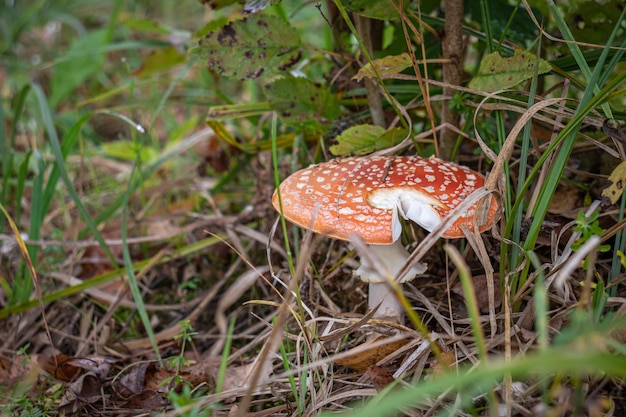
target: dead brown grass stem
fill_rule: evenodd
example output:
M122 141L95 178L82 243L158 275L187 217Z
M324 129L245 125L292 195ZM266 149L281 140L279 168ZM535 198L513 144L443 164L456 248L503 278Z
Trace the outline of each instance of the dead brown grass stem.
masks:
M431 131L434 139L435 154L439 155L437 135L434 113L429 100L430 92L428 84L423 82L424 77L428 78L428 68L425 62L420 62L423 66L423 75L420 69L416 55L412 47L408 47L407 50L411 58L411 61L415 76L423 96L425 99L424 103L431 127ZM413 44L409 32L409 28L419 42L423 58L427 56L424 45L422 32L425 25L420 17L421 15L421 7L419 2L417 6L417 19L420 25L420 31L415 27L410 19L406 15L402 0L398 2L394 1L391 2L393 6L398 12L401 18L402 28L406 44L408 46Z
M248 382L245 394L241 399L238 404L239 409L236 415L238 417L244 417L247 413L251 403L253 395L257 387L262 381L267 379L266 373L268 370L270 357L278 348L285 330L284 327L287 317L292 296L300 282L308 262L312 249L311 244L312 236L312 232L307 232L304 237L300 255L297 261L296 268L289 284L289 288L285 293L281 304L277 311L276 318L271 331L261 349L254 366ZM299 325L301 320L297 315L296 319Z

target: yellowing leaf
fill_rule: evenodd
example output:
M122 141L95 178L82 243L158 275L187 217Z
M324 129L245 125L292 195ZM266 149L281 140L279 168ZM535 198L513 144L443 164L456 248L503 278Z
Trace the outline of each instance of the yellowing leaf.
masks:
M626 185L626 160L617 166L610 175L605 188L602 192L603 200L607 199L612 203L610 204L615 204L621 197L623 193L624 189Z
M481 62L478 73L469 83L469 88L488 92L492 92L513 87L526 80L531 78L534 74L537 60L539 59L538 74L543 74L549 72L551 68L550 64L546 61L538 58L530 52L520 50L516 50L514 56L506 58L502 57L496 52L486 55Z
M370 78L375 78L376 74L375 69L381 77L388 75L394 75L399 73L412 65L411 59L408 53L403 53L399 55L387 56L373 61L373 66L369 63L359 70L359 72L352 78L359 82L365 77Z
M126 140L120 140L104 143L102 145L102 150L106 156L127 161L133 161L139 153L140 160L144 162L153 160L158 157L158 152L153 148L146 146L138 146Z

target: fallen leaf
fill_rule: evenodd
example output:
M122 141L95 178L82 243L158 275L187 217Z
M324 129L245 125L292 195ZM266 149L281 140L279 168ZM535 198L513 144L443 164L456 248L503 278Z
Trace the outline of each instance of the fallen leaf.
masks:
M31 370L35 369L39 372L40 367L37 362L38 356L34 355L30 357L22 355L18 355L11 359L0 357L0 386L11 386L19 380L25 377Z
M153 390L145 390L141 392L132 396L124 403L123 407L133 409L137 409L148 410L153 413L158 410L163 408L169 403L163 394L157 392Z
M192 380L198 383L205 382L210 388L214 388L217 380L220 368L221 358L217 357L210 357L191 366L185 369L188 380ZM248 382L250 377L256 366L261 366L255 362L238 366L234 365L230 365L226 367L225 373L221 389L227 391L244 387ZM267 378L269 374L261 376Z
M387 368L380 366L370 366L366 372L372 383L375 389L379 392L389 385L395 381L395 379L391 373Z
M28 356L18 355L12 360L5 358L0 358L0 387L3 387L2 394L8 398L21 398L27 396L36 384L41 370L38 361L38 355Z
M363 350L361 350L365 345L372 344L386 338L381 336L375 339L373 339L358 347L359 350L355 353L345 358L342 358L335 361L339 366L345 366L357 371L364 371L374 365L400 348L406 344L409 340L403 339L379 346Z
M205 383L211 391L215 388L215 384L221 361L221 357L209 357L195 363L186 368L185 369L186 376L185 377L191 385L195 386Z
M58 380L62 382L69 382L77 379L82 372L82 369L72 364L70 361L72 357L62 354L58 354L49 358L44 364L44 370Z
M489 298L487 280L486 275L481 275L477 276L472 276L471 280L479 310L483 313L487 313L489 310ZM499 278L496 274L493 278L494 292L494 307L497 308L501 306L502 300L500 288ZM461 282L459 280L451 289L452 292L461 296L464 296L464 294Z
M171 370L162 368L155 362L151 362L148 367L144 368L144 376L143 374L145 384L142 390L144 389L153 390L159 392L166 392L170 389L172 384L163 382L170 380L175 376L175 372Z
M73 414L77 412L87 405L96 403L106 399L102 393L102 380L92 373L86 373L67 386L64 394L61 398L58 411L62 414Z
M134 366L120 378L116 379L114 387L116 392L123 398L127 398L133 395L136 395L143 391L145 386L145 376L147 368L151 365L149 362L144 362Z
M557 214L565 216L570 215L573 213L577 213L580 207L584 205L582 199L581 190L576 186L569 184L565 184L558 187L549 203L549 212L552 214Z

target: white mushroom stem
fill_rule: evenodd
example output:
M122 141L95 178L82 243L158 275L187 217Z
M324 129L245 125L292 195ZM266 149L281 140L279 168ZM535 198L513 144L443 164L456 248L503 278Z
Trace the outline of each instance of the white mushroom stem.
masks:
M361 266L353 273L369 284L368 306L370 310L378 307L373 317L384 318L401 324L404 311L399 301L393 292L390 281L396 279L398 285L411 280L418 274L426 272L426 264L418 264L414 266L404 275L398 278L396 276L402 268L410 255L398 239L392 245L368 245L372 252L361 255Z

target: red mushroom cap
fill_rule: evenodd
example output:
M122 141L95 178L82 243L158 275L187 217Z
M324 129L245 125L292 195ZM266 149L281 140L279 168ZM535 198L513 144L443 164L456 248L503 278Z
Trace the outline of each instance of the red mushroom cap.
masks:
M349 240L351 234L358 234L367 244L391 244L400 237L401 227L398 215L412 220L429 231L433 230L451 210L457 206L470 194L484 184L484 176L465 167L435 158L396 156L376 156L339 159L311 166L296 172L282 182L280 190L285 218L302 227L338 239ZM449 238L463 237L462 225L473 231L473 219L476 209L475 204L462 215L444 232L443 236ZM479 227L481 233L490 228L495 220L498 205L496 199L492 196L487 222ZM272 198L273 206L280 211L277 193Z

